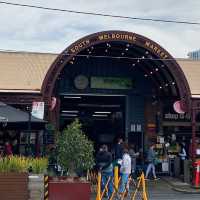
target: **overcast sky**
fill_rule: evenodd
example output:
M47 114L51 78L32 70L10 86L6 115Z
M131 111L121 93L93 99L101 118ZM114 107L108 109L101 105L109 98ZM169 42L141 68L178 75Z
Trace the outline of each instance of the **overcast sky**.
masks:
M108 30L121 30L133 32L143 35L157 42L170 53L175 57L187 57L187 52L200 49L200 25L189 25L165 23L139 21L133 20L83 15L79 14L55 12L30 8L16 7L8 5L0 4L0 49L9 49L39 52L52 52L59 53L73 42L89 34L96 32ZM119 15L135 17L185 21L200 22L200 0L8 0L9 2L29 4L40 6L75 10L89 12L95 12L107 14Z

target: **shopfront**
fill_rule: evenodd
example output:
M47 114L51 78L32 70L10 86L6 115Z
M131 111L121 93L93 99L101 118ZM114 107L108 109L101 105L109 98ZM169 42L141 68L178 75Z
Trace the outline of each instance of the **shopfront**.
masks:
M139 148L145 149L151 141L158 143L158 147L163 151L163 143L175 135L178 140L183 140L187 142L192 139L193 146L199 133L198 120L197 116L200 109L200 89L198 82L199 64L188 61L175 60L165 49L155 42L143 36L131 32L119 31L106 31L89 35L73 43L58 55L54 54L48 54L28 53L21 59L22 53L0 53L0 62L3 62L2 66L6 66L5 59L13 73L15 63L24 68L17 76L18 70L15 71L16 77L20 77L21 83L17 79L14 85L12 85L14 81L6 83L2 82L4 90L0 94L1 101L16 105L16 107L31 105L33 101L45 101L45 118L50 124L49 128L53 124L57 129L61 130L68 124L76 118L79 118L83 124L83 127L89 138L93 140L96 146L103 143L107 143L111 146L115 143L117 138L121 137L130 143L134 143ZM182 113L175 112L173 107L175 102L179 102ZM33 73L29 77L23 76L23 72L30 75L30 67ZM47 136L47 143L53 143L53 139ZM10 71L8 66L5 71ZM31 59L32 65L28 65ZM51 127L48 131L53 132Z
M190 112L191 98L191 93L188 83L180 66L170 54L159 45L149 39L135 33L119 31L109 31L93 34L85 37L72 44L60 54L51 66L48 71L43 82L42 89L43 98L46 100L47 104L52 102L52 98L56 99L57 103L54 109L49 112L49 119L56 124L58 128L62 129L76 117L80 118L84 125L85 130L96 143L108 143L113 144L119 136L132 143L136 143L139 149L145 147L151 140L155 140L159 135L163 135L165 130L162 117L166 103L173 108L173 104L176 100L181 102L181 109L188 113Z

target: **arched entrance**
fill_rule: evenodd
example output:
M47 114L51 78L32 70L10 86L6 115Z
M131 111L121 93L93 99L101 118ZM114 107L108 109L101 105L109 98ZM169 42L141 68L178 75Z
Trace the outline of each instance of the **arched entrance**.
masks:
M190 108L190 90L186 79L180 67L172 56L168 52L155 42L143 36L134 33L121 31L106 31L93 34L85 37L77 41L64 50L57 58L51 66L48 71L42 86L42 92L44 100L50 104L52 97L56 96L58 100L57 108L49 112L51 120L58 123L60 112L60 107L59 102L63 106L64 99L72 102L70 105L76 106L73 103L82 95L85 99L85 104L93 104L105 101L104 106L117 105L125 111L116 108L114 111L117 117L123 116L122 126L127 138L129 132L145 132L154 129L154 132L162 132L162 127L160 127L160 120L162 113L162 109L165 104L172 105L174 101L181 100L181 108L188 112ZM94 115L96 111L92 109ZM110 101L115 103L107 103ZM76 105L81 103L79 101Z

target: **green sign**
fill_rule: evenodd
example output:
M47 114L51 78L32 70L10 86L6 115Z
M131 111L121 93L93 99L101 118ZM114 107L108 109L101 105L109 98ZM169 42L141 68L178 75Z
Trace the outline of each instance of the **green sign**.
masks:
M133 87L133 83L132 79L128 78L112 77L91 77L91 88L98 89L132 89Z

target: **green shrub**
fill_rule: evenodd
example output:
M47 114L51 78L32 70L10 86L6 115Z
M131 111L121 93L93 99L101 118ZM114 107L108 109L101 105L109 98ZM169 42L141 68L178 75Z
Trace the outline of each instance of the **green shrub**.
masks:
M32 170L32 173L38 174L41 173L46 173L48 165L48 159L46 158L34 158L30 159L30 164L29 164Z
M25 172L29 172L30 166L32 169L32 173L42 173L46 171L48 163L48 160L45 158L33 158L18 156L8 156L10 157L5 157L0 160L0 172L18 172L16 173Z
M57 144L57 151L58 161L62 168L66 170L69 174L69 175L73 175L77 172L87 170L92 168L94 164L94 156L93 158L94 150L93 143L91 142L83 132L81 128L81 124L77 118L76 120L69 125L58 137Z

